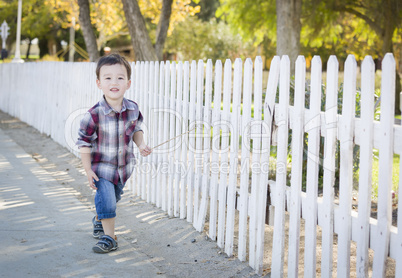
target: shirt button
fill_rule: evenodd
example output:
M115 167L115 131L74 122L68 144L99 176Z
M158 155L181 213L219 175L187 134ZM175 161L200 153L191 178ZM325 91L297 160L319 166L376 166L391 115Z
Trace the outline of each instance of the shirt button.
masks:
M122 134L120 134L120 137L122 137Z

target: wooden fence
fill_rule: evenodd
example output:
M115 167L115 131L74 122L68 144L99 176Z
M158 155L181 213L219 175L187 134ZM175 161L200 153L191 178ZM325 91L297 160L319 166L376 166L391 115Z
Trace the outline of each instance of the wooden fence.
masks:
M272 277L316 276L331 277L367 276L380 277L391 274L402 278L402 235L392 223L391 193L393 155L402 153L402 128L394 123L395 62L392 54L386 54L382 66L381 97L381 121L374 121L374 64L371 57L365 57L361 67L361 117L355 118L356 80L357 64L353 56L348 56L344 69L342 113L338 115L338 60L332 55L327 64L326 80L322 81L322 62L318 56L312 59L310 86L306 81L306 61L301 55L297 60L294 84L294 95L290 95L290 63L288 57L274 57L271 64L266 90L263 90L262 59L230 62L194 62L139 62L133 65L132 86L125 96L137 102L145 118L143 127L149 146L155 146L180 134L184 134L155 149L152 155L145 158L139 156L135 172L127 184L134 194L164 210L171 217L179 217L193 224L197 232L205 231L227 255L246 261L260 274L271 272ZM74 144L80 119L85 111L100 99L101 93L95 83L95 65L91 63L45 63L0 64L0 109L28 123L77 154ZM379 179L377 219L371 218L371 196L373 149L379 150ZM353 171L353 149L357 144L360 148L358 195L358 211L352 209ZM308 110L305 105L306 83L310 90ZM335 178L339 178L339 195L334 193ZM399 198L398 213L402 205L402 198ZM398 227L402 225L402 217L398 217ZM324 92L325 103L321 109ZM307 190L302 190L303 181ZM327 83L323 91L322 83Z

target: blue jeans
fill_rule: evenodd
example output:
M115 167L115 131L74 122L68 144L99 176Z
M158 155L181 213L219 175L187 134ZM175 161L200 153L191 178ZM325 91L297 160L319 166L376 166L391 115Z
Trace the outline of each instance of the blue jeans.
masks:
M115 185L111 182L103 178L99 178L99 181L95 182L97 189L95 197L95 205L97 214L99 220L104 219L112 218L116 217L116 203L121 199L121 195L124 193L123 190L124 185L119 181L118 185Z

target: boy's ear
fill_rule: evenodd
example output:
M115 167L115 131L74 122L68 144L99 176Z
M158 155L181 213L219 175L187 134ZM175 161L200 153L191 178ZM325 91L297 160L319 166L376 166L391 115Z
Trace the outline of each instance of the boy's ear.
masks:
M101 89L100 82L100 80L98 79L96 79L96 83L99 89Z
M128 90L131 86L131 80L128 80L127 88Z

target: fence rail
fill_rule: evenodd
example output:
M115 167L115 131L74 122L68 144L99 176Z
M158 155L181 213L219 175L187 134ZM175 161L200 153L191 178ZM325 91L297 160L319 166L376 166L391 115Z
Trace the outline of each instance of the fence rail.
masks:
M290 106L290 63L287 56L273 58L264 95L263 88L262 60L258 56L255 61L236 59L233 66L231 61L203 62L133 62L132 86L125 96L137 102L144 116L144 128L147 142L152 147L180 134L185 134L155 149L151 156L144 158L137 155L138 161L135 172L127 184L134 194L164 210L171 217L179 217L193 224L197 231L205 231L228 256L236 256L242 261L248 261L258 274L270 267L272 277L299 276L311 277L319 273L324 277L372 276L381 277L391 274L402 278L402 234L392 223L392 202L391 195L393 154L402 154L402 127L394 124L395 61L391 54L386 54L382 64L381 99L381 121L374 121L374 64L371 57L365 57L361 67L361 117L355 117L356 81L357 64L353 56L349 56L345 64L342 105L342 112L338 115L338 60L332 55L327 63L326 87L322 90L322 61L317 55L312 61L310 86L306 81L306 61L301 55L297 60L294 87L294 104ZM84 112L101 98L101 93L95 83L95 65L91 63L46 63L0 64L0 109L26 122L78 155L74 145L79 122ZM377 219L370 218L373 149L379 150L379 179ZM360 146L358 193L358 211L352 209L353 171L353 147ZM335 196L334 188L338 155L339 159L339 196ZM311 88L308 109L305 105L306 83ZM321 109L322 93L325 93L325 108ZM402 206L402 198L399 198L398 215ZM402 225L402 217L398 217L398 226ZM306 185L306 191L302 192L303 181ZM275 181L269 178L274 171ZM270 151L275 144L276 152ZM323 177L319 181L320 169Z

